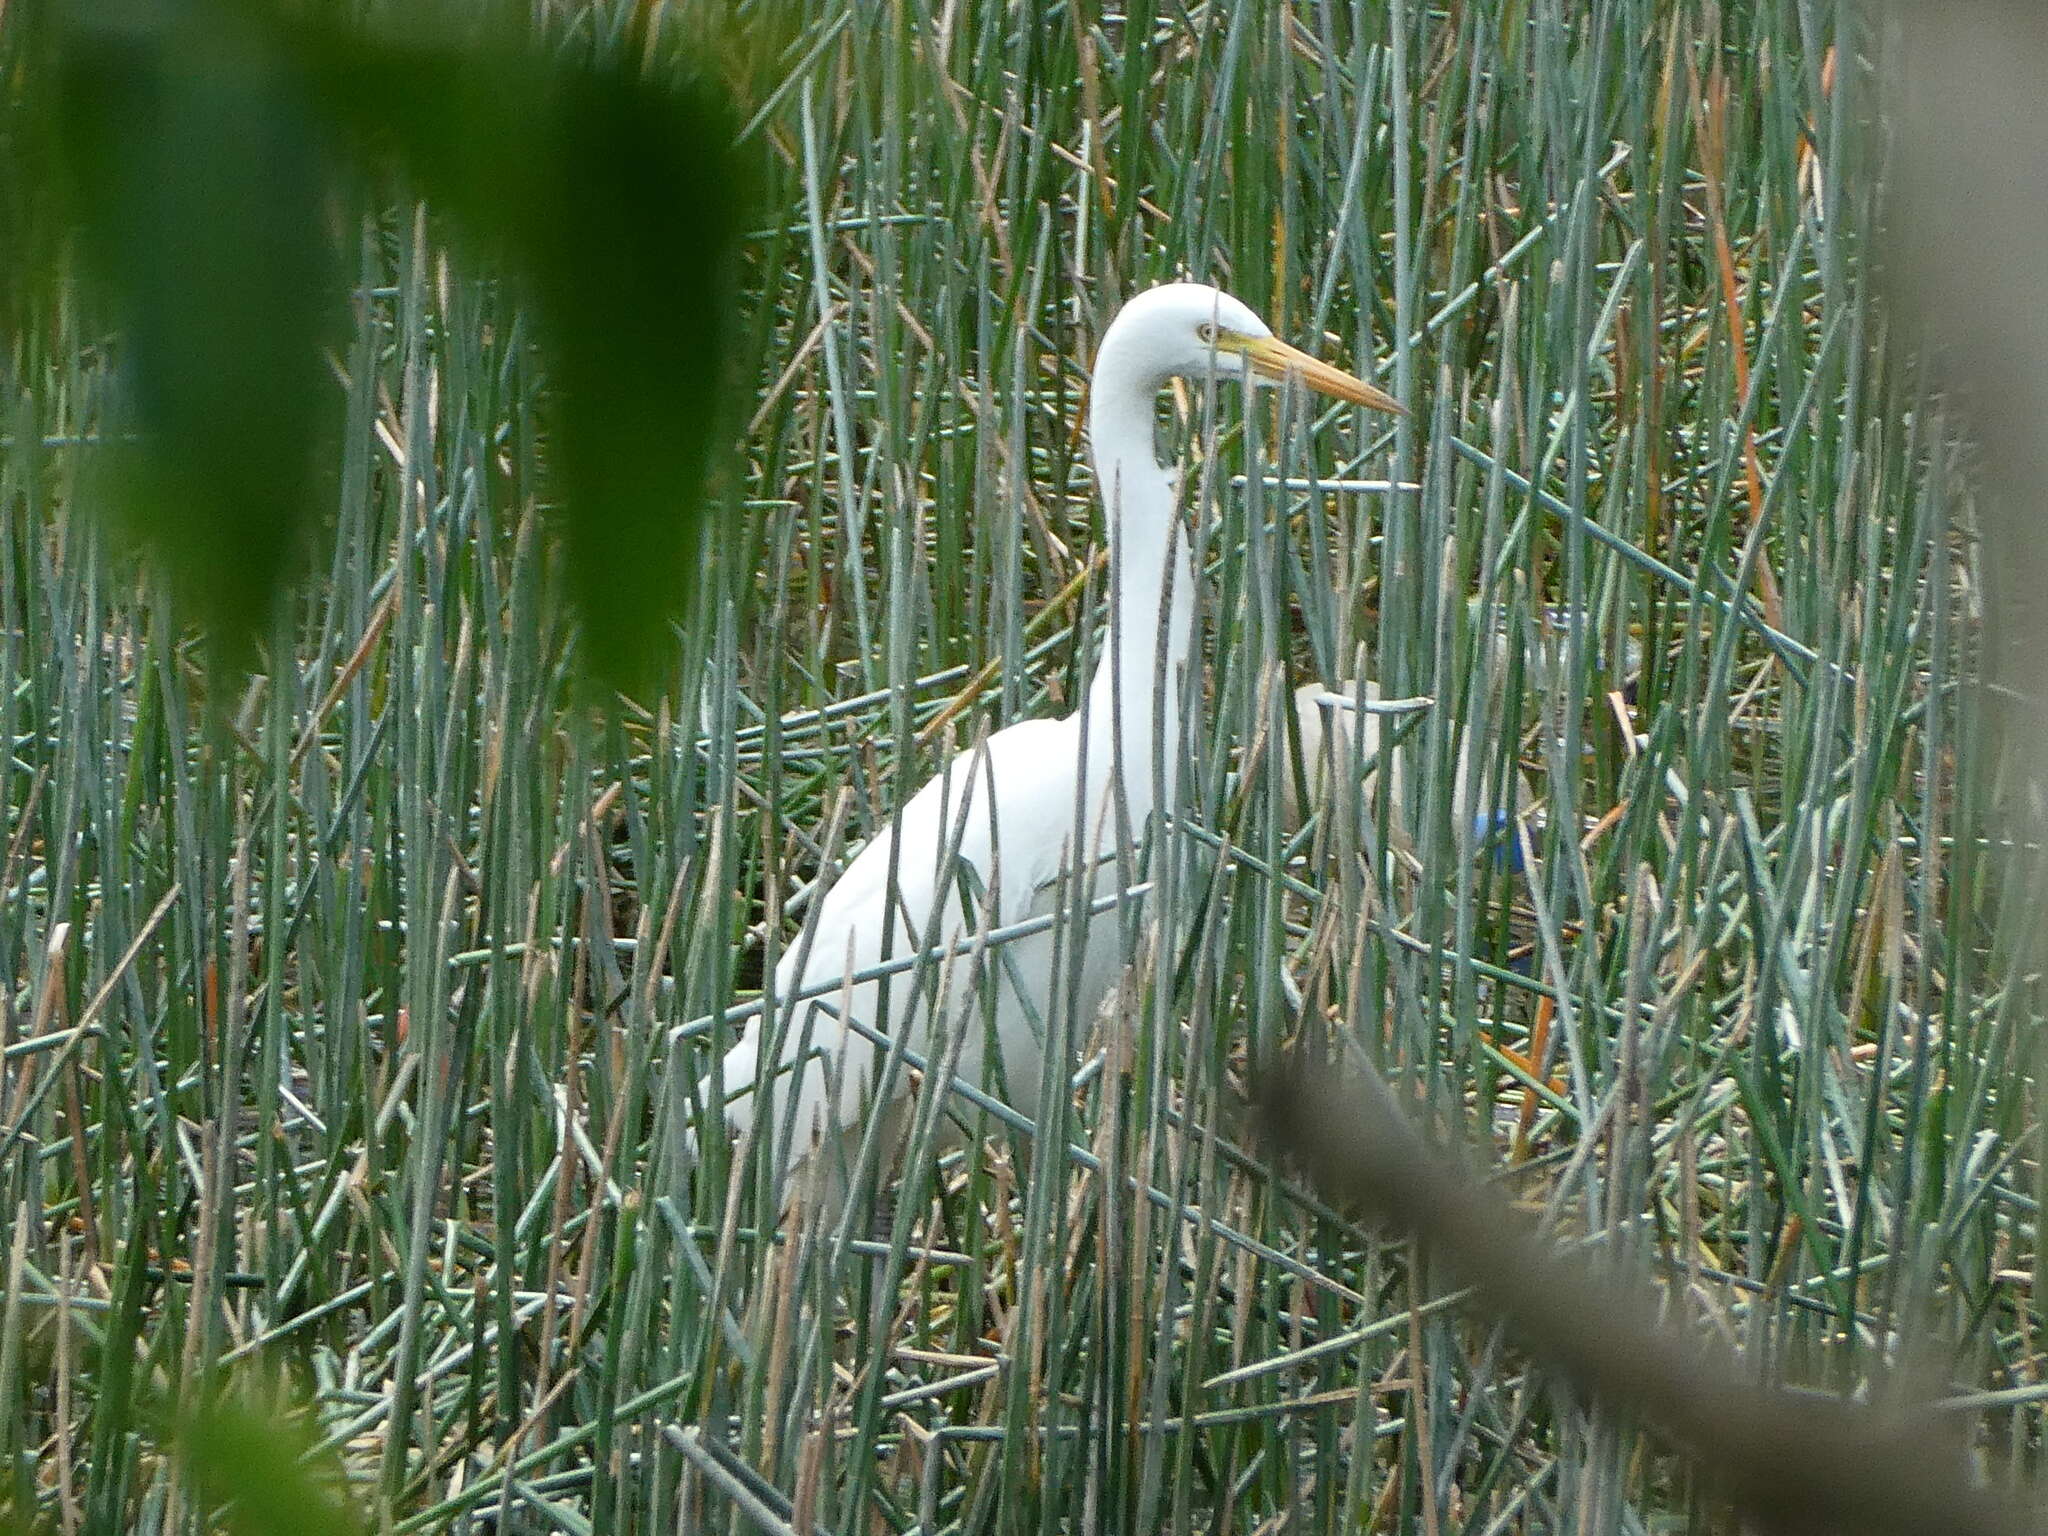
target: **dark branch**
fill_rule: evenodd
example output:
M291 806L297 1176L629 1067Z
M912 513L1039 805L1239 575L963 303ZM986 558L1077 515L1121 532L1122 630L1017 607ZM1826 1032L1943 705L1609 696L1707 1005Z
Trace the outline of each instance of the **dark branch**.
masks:
M1286 1068L1267 1077L1259 1101L1267 1135L1296 1158L1324 1196L1416 1241L1475 1294L1473 1308L1507 1324L1528 1354L1597 1401L1634 1418L1689 1458L1765 1529L1781 1532L1851 1531L1874 1536L2016 1536L2041 1529L2021 1506L1973 1483L1952 1436L1929 1417L1887 1414L1863 1405L1760 1385L1738 1355L1666 1324L1648 1287L1611 1278L1592 1263L1541 1242L1519 1214L1460 1167L1461 1159L1418 1135L1385 1083L1375 1076L1343 1082L1328 1073Z

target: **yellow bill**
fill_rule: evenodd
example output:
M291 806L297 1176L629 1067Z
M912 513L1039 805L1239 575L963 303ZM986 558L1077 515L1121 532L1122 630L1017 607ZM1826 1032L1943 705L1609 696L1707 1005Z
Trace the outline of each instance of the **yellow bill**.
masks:
M1235 342L1256 374L1279 381L1292 374L1306 387L1327 395L1391 414L1407 415L1405 408L1387 393L1274 337L1241 339Z

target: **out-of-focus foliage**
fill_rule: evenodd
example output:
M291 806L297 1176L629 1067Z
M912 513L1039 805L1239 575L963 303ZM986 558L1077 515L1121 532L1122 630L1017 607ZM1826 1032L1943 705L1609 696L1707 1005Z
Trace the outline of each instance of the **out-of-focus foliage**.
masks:
M335 147L291 58L256 26L229 16L119 7L88 21L86 9L66 7L48 35L63 222L77 230L83 266L120 332L135 437L115 457L110 502L159 560L173 588L231 656L261 635L273 590L316 513L322 407L334 392L323 384L321 351L337 333L342 294L333 232L321 220Z
M2048 110L2037 84L2048 57L2048 12L2024 0L1977 0L1969 5L1898 6L1902 37L1896 134L1900 170L1879 273L1917 338L1926 343L1984 455L1985 478L1997 493L1986 501L1982 535L1995 556L1984 563L1987 594L1986 672L2001 685L1986 701L2018 730L2019 749L2039 760L2048 750L2048 702L2042 690L2043 590L2048 583L2048 542L2042 538L2041 498L2048 481L2048 306L2048 202L2041 197L2040 174L2048 148ZM2039 826L2021 825L2015 834L2035 838ZM2021 810L2023 797L2007 797L2008 811Z
M346 314L339 239L361 203L400 189L422 197L467 254L507 271L530 302L554 397L549 430L569 579L595 677L632 690L651 681L691 586L734 335L735 251L755 181L738 149L724 82L745 67L717 57L724 33L695 25L689 39L704 66L686 72L640 36L573 53L507 24L465 24L435 9L395 30L308 19L284 3L51 4L7 43L6 144L24 151L0 198L11 216L5 249L21 263L5 308L19 335L81 276L122 349L128 386L105 495L227 660L244 660L324 512L333 390L324 356Z
M172 1436L199 1498L222 1511L219 1528L233 1536L352 1536L363 1528L336 1491L341 1481L332 1457L313 1458L311 1441L292 1424L265 1412L251 1402L230 1398L185 1417L174 1429Z

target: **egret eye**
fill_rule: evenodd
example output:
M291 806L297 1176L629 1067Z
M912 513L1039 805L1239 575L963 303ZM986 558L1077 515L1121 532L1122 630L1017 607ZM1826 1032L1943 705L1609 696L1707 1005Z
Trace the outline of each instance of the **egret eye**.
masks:
M1196 328L1197 334L1200 340L1207 344L1212 344L1216 341L1218 333L1217 327L1209 322L1202 322Z

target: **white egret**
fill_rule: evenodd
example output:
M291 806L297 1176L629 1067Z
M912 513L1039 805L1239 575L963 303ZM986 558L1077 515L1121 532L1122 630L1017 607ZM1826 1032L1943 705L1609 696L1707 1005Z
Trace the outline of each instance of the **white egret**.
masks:
M783 955L773 978L779 1018L760 1018L701 1087L704 1099L722 1081L728 1127L744 1135L768 1093L775 1108L771 1164L784 1202L796 1167L837 1141L850 1160L886 1051L842 1021L847 1014L908 1049L943 1060L944 1029L960 1028L958 1075L983 1082L989 1032L966 956L950 962L950 986L938 996L912 972L852 982L879 963L1051 912L1077 849L1087 890L1114 891L1113 855L1143 835L1155 807L1171 805L1184 746L1180 682L1195 634L1194 577L1173 474L1153 451L1155 398L1171 378L1287 380L1382 412L1402 409L1385 392L1282 342L1244 303L1208 285L1172 283L1138 295L1119 312L1102 339L1090 384L1086 433L1112 548L1109 631L1082 710L1063 718L1019 721L959 755L909 799L894 825L863 845L820 897L808 929ZM1008 1103L1033 1119L1038 1111L1042 1022L1053 1015L1055 933L1048 928L1014 940L984 966ZM1112 911L1059 940L1068 963L1082 944L1076 1003L1083 1018L1093 1014L1121 972L1118 923ZM885 1087L892 1116L901 1110L907 1075L899 1070ZM954 860L970 869L982 893L977 901ZM765 1041L780 1036L773 1061L763 1062Z

